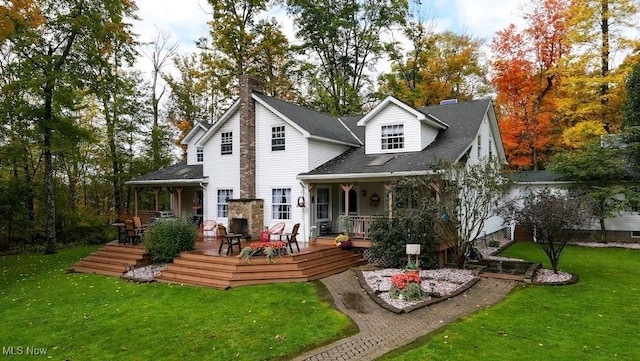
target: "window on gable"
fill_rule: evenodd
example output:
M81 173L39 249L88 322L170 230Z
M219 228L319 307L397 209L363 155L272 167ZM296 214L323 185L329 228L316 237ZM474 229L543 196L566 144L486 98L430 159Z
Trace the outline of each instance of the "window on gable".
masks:
M276 188L272 190L272 219L285 220L291 219L291 188Z
M397 125L388 125L382 126L381 131L382 149L385 150L400 149L404 149L404 131L402 123Z
M204 151L202 147L198 147L196 150L196 160L198 163L202 163L204 159Z
M285 127L283 126L275 126L277 127L272 127L272 151L276 151L285 150Z
M232 154L233 143L232 140L232 132L224 132L222 133L221 134L221 154L224 155L228 154Z
M217 216L223 218L228 217L228 207L227 200L233 198L233 189L219 189L217 192Z
M493 157L493 153L492 149L493 147L493 143L492 139L489 140L489 144L488 151L489 158L491 161Z
M477 157L480 158L481 156L482 142L481 135L477 135Z

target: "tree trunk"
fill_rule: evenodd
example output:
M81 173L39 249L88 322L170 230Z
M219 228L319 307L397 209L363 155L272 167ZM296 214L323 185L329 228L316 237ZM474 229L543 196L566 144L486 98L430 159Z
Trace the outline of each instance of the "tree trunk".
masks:
M609 242L607 240L605 223L605 219L601 217L599 220L600 226L601 238L601 242L605 243Z
M53 175L52 144L52 134L51 123L53 120L52 106L53 98L53 87L52 80L47 80L44 90L45 103L43 123L43 137L44 155L45 177L46 209L45 235L46 243L45 254L52 254L56 253L55 200L55 192Z

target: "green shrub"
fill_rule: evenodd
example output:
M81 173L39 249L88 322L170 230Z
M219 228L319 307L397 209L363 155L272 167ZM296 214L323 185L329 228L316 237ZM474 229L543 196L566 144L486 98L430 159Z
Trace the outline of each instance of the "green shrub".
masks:
M497 240L492 240L488 242L488 246L494 248L500 247L501 243Z
M197 229L193 224L181 219L175 220L167 220L155 222L145 231L144 243L151 256L152 262L157 263L169 262L183 251L194 249L197 235Z
M382 266L396 268L403 268L407 265L406 244L421 244L421 253L419 257L420 264L420 268L428 268L432 267L436 264L433 250L434 248L435 236L433 224L433 220L418 214L394 214L394 219L389 219L385 217L376 219L372 224L370 229L371 239L371 246L370 250L373 259L385 262Z

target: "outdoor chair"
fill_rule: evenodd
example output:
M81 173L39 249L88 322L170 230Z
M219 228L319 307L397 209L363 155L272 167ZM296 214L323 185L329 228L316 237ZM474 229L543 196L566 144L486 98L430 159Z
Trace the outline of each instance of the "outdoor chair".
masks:
M215 240L217 233L217 222L214 220L206 220L201 223L200 228L202 232L203 238L205 240L209 237L213 237Z
M237 244L239 252L242 251L241 247L241 242L242 234L228 234L224 225L218 224L217 226L218 236L220 240L220 244L219 248L218 253L221 254L223 245L227 244L227 249L226 254L229 255L232 253L233 244Z
M142 236L142 232L136 229L134 221L129 219L130 220L125 220L125 243L137 244L141 242Z
M287 242L291 253L293 253L292 244L294 242L299 253L300 251L299 246L297 241L297 237L300 225L300 223L296 223L293 228L292 232L286 235Z
M277 223L269 229L270 239L278 240L282 240L282 237L284 233L285 227L286 226L284 222L280 222L278 223ZM272 236L276 236L275 238Z

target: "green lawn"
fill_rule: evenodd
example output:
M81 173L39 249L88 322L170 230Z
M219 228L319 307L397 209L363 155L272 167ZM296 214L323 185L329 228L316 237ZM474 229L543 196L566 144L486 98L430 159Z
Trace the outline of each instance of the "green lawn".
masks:
M154 283L142 284L131 283L118 278L83 274L66 274L63 270L96 248L65 249L56 255L23 255L0 257L0 342L5 355L10 352L26 354L28 348L45 348L48 356L55 360L268 360L286 359L321 344L326 343L356 331L348 318L334 309L319 284L283 284L243 287L224 291L202 288Z
M406 348L386 356L383 360L640 360L640 251L635 250L568 247L562 257L559 264L561 270L577 274L580 278L579 283L568 286L519 286L502 302L423 338ZM550 268L544 254L537 245L530 243L518 243L503 252L503 256L542 261L546 268Z

